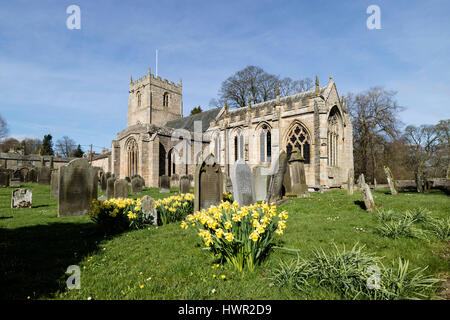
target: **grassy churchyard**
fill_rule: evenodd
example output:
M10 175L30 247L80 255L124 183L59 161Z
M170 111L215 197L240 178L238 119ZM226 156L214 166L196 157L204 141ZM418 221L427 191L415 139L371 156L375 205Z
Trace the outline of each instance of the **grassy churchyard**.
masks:
M438 236L429 221L438 219L442 222L449 218L450 198L436 189L427 194L403 192L393 197L386 188L373 191L376 205L384 210L380 213L365 211L359 190L350 196L343 190L311 194L310 198L290 200L279 207L276 211L286 210L289 215L283 235L274 237L275 244L267 258L251 272L247 270L241 273L227 263L216 261L204 246L194 227L183 230L178 222L157 227L153 226L106 236L102 234L88 216L57 218L57 199L50 198L50 186L25 183L22 187L31 189L33 193L33 209L10 209L12 188L0 188L1 299L301 299L341 299L362 298L345 289L355 283L349 273L351 255L338 256L333 263L333 254L362 247L361 252L356 249L352 261L364 260L372 254L380 258L376 265L388 268L395 262L393 274L397 272L399 258L409 261L407 272L425 268L421 273L424 278L448 279L450 248L448 240ZM393 226L389 222L402 221L407 211L415 213L419 207L424 209L402 231L378 230L383 225ZM69 265L78 265L81 271L81 289L68 290L65 281L70 275L65 273ZM439 282L423 290L424 298L438 299L446 295L441 289L443 283ZM147 194L155 199L172 195L158 192L158 189L145 189L142 195L130 195L133 199ZM302 283L311 261L315 261L315 274ZM413 284L412 276L398 275L396 279L405 276L403 286ZM324 249L321 261L316 255ZM410 297L407 292L399 298ZM309 262L295 264L296 260ZM424 280L416 286L428 283Z

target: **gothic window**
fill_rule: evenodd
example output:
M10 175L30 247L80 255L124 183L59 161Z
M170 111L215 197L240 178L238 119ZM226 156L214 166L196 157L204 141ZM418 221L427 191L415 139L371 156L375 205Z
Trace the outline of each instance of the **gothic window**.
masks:
M138 90L137 95L137 104L139 108L141 105L141 94Z
M216 159L217 162L220 163L220 135L217 135L215 139L215 150L214 155Z
M327 137L328 143L327 142L328 166L339 166L338 160L339 156L338 148L339 134L339 119L338 115L335 111L332 115L331 113L328 122L328 133Z
M310 164L310 144L311 146L310 138L305 128L299 124L296 124L289 132L287 138L286 151L289 158L294 148L299 148L302 155L305 160L305 164Z
M260 144L260 161L263 162L270 162L271 160L271 133L267 125L263 125L259 136Z
M234 149L235 161L236 161L241 158L244 158L244 137L240 130L238 130L234 138Z
M127 174L130 178L131 177L136 174L138 174L138 147L136 142L134 139L130 139L127 144L127 158L128 163Z
M163 98L163 105L164 107L168 107L169 103L169 95L166 91L166 93L164 93Z

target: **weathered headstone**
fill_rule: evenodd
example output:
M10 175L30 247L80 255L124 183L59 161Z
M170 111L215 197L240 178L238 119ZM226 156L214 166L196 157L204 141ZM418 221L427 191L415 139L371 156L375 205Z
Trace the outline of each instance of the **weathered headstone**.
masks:
M134 177L131 181L131 187L132 193L133 193L137 194L142 193L142 187L143 189L142 180L140 177Z
M11 206L11 208L31 208L32 206L32 191L28 189L17 189L12 191Z
M219 205L223 198L223 179L220 165L215 160L214 155L210 154L197 166L194 177L195 182L194 186L194 210L196 211L208 208L213 205Z
M364 174L360 174L358 181L359 187L362 188L362 185L366 183L365 180Z
M159 223L158 213L156 208L155 207L155 201L150 197L146 195L141 200L141 209L143 214L144 222L144 223L148 223L152 225L158 225Z
M37 182L38 174L37 170L35 168L31 168L28 172L28 174L27 181L32 183L36 183Z
M256 202L255 189L253 180L253 176L250 168L246 163L244 159L238 159L234 164L232 169L231 178L233 186L233 193L234 199L238 202L241 207L250 205Z
M347 189L347 194L349 195L353 195L354 189L354 172L353 168L350 168L348 172Z
M185 194L190 192L190 181L188 176L182 176L180 179L179 186L179 190L180 194Z
M119 179L114 182L114 198L121 198L125 199L128 198L128 182L124 179Z
M369 185L365 183L362 183L360 187L364 202L366 210L368 211L372 211L377 209L376 208L371 191Z
M92 200L96 200L98 195L98 176L96 170L91 166L87 160L83 158L71 160L67 165L59 167L58 206L58 217L69 216L77 216L85 214L91 204Z
M45 167L39 167L38 178L38 183L42 185L50 185L51 179L51 169L48 167L43 166Z
M269 185L269 169L266 168L262 166L256 166L258 167L253 168L253 176L255 188L255 191L256 201L261 201L266 200L268 187Z
M0 169L0 187L8 187L9 185L10 175L9 171L4 169Z
M21 168L20 171L20 176L21 182L30 182L28 181L28 177L29 169L28 168Z
M106 195L108 199L114 198L114 190L115 178L110 177L110 178L107 179L107 184Z
M392 195L396 195L398 194L397 189L396 187L394 178L390 169L386 166L384 166L384 169L387 179L390 189Z
M102 174L100 180L100 186L101 192L105 193L107 190L107 179L106 174Z
M286 152L283 150L273 164L270 171L270 179L268 191L266 199L266 202L269 203L276 201L281 200L283 196L283 181L287 180L285 177L287 170L288 165Z
M166 175L162 175L164 176L160 176L160 183L159 187L160 189L160 193L166 193L170 192L170 177Z
M56 170L52 170L51 173L51 187L50 196L54 198L58 198L59 184L59 171L58 169Z
M304 160L299 149L294 149L288 162L290 170L291 185L289 193L286 193L286 196L291 197L309 197L308 187L306 183L306 177L304 165Z

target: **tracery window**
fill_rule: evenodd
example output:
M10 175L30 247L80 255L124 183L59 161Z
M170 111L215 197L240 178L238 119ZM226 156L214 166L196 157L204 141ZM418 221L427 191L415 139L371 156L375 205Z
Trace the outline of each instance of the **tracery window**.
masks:
M299 148L304 159L305 164L310 164L310 147L311 143L310 138L305 128L299 124L295 124L289 132L288 136L288 140L286 146L286 151L289 157L294 148Z
M127 153L128 169L127 171L128 177L132 177L133 175L138 174L138 147L136 142L134 139L130 139L127 144Z
M339 120L338 115L339 114L335 113L329 117L328 122L328 135L327 139L328 141L327 145L328 163L329 166L338 166L338 159L339 154L338 150L339 132Z
M260 153L260 161L263 162L270 162L271 160L271 133L268 126L267 125L263 125L259 135L260 145L259 143Z

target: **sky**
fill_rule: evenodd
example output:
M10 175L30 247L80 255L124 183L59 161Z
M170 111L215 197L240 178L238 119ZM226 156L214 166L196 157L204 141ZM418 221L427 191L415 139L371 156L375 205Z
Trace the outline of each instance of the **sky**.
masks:
M397 92L397 102L406 108L399 116L404 125L436 124L439 120L450 118L450 18L450 0L412 1L350 0L286 1L282 0L172 1L58 0L10 1L0 0L0 115L7 121L11 137L42 139L49 132L55 141L66 134L86 150L91 143L97 153L104 147L110 148L118 132L126 128L130 76L136 79L146 75L149 67L155 73L155 53L158 48L158 75L177 84L182 77L184 116L189 115L191 109L199 105L206 110L212 98L217 98L222 81L249 65L256 65L270 73L295 79L319 77L321 87L332 75L340 95L362 92L377 85ZM65 12L71 4L80 7L80 29L68 29L66 23L70 15ZM381 29L369 29L366 23L371 14L366 11L371 4L380 7Z

